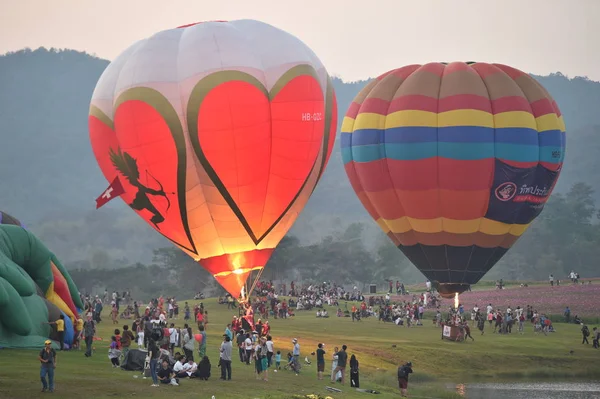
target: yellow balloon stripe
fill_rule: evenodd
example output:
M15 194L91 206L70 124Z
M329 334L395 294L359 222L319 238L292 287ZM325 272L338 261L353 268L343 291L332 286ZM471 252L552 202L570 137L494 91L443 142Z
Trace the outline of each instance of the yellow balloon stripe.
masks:
M400 218L391 220L379 218L377 222L381 229L386 233L390 232L398 234L409 232L411 230L423 233L437 233L444 232L458 234L470 234L480 232L489 235L501 235L510 234L516 236L521 236L529 226L529 224L508 224L496 221L486 218L481 218L469 220L458 220L446 218L424 219L418 219L405 216Z
M54 282L52 282L49 287L45 295L47 300L55 305L68 316L74 321L77 317L73 313L69 307L64 301L54 290Z
M554 114L549 114L534 118L532 114L522 111L511 111L493 115L487 112L478 110L455 110L444 112L438 114L433 112L416 110L404 110L385 115L370 113L359 113L356 118L345 117L342 123L341 132L348 133L363 129L388 129L402 127L440 127L463 126L476 126L492 128L528 128L542 132L552 130L566 131L563 116L558 117Z

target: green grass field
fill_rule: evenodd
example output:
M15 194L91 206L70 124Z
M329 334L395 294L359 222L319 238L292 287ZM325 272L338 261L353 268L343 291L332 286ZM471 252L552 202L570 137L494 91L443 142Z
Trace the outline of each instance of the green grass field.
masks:
M208 354L213 365L210 381L183 380L179 387L167 386L151 388L151 379L144 379L137 373L112 368L106 353L110 338L115 327L106 314L98 329L103 341L96 341L96 350L93 358L85 358L82 350L59 353L55 379L56 391L53 395L57 398L164 397L175 394L179 398L210 399L214 394L216 399L239 398L291 398L295 395L318 394L335 398L369 398L370 394L356 392L347 385L336 384L344 393L328 393L325 388L329 381L317 381L315 358L309 355L320 341L326 343L326 371L332 366L329 361L333 347L346 344L350 354L355 354L360 362L361 388L375 389L383 393L376 398L399 397L395 375L398 364L409 360L413 362L414 373L411 377L409 392L413 398L454 398L460 396L451 389L453 385L474 381L569 379L592 379L600 374L599 352L588 346L582 346L580 332L576 325L555 324L557 332L549 335L534 335L528 323L525 335L513 334L507 336L493 335L487 325L483 337L473 330L474 342L457 343L441 340L441 330L433 327L430 319L425 320L424 326L408 328L378 322L373 318L353 323L350 318L316 319L313 312L299 312L295 318L284 320L270 320L276 349L284 354L291 350L291 339L297 337L301 345L303 358L307 354L314 364L305 367L299 376L287 371L270 372L269 382L255 380L252 368L233 360L233 381L219 381L218 351L225 325L231 320L233 313L211 298L204 301L210 316L207 332ZM0 350L0 399L40 397L39 366L36 350ZM183 320L174 320L177 326L183 326ZM119 329L127 321L120 320Z

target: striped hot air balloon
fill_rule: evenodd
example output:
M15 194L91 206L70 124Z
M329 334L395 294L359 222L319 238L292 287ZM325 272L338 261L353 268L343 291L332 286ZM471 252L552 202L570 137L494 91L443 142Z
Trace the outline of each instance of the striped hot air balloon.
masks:
M353 188L369 213L389 237L429 280L437 283L439 293L447 297L463 291L481 279L490 268L499 261L541 212L559 176L565 153L565 125L557 104L543 87L532 77L514 68L498 64L454 62L407 66L390 71L369 83L356 97L348 110L342 126L341 141L345 169Z

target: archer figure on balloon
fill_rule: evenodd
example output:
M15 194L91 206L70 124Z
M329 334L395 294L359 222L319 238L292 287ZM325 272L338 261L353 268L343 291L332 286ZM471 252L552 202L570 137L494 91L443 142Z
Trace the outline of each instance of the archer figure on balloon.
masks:
M111 161L115 167L130 183L130 184L138 189L134 199L129 205L133 209L139 211L146 209L154 215L149 219L159 231L161 228L157 225L163 222L165 218L149 199L149 195L160 196L164 197L167 201L167 208L165 212L168 212L170 205L170 201L160 181L153 176L146 170L146 173L150 175L160 186L159 190L150 188L144 185L139 181L140 175L136 159L129 154L118 149L118 153L111 149L110 154Z

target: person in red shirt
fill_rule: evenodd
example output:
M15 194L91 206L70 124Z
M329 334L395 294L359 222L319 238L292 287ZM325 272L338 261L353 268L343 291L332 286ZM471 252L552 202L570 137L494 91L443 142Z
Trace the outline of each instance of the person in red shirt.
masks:
M202 311L199 311L196 317L197 324L199 329L202 327L204 327L204 316Z
M116 342L116 348L117 350L121 350L122 348L120 331L119 329L115 329L114 331Z

